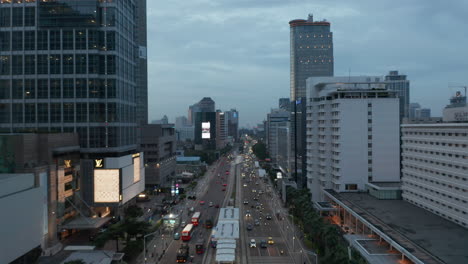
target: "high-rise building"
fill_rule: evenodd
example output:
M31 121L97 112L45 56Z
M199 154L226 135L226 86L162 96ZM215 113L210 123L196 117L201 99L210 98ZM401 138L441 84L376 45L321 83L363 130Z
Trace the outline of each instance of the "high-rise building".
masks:
M136 124L144 121L147 110L146 61L144 57L146 43L145 0L121 0L109 1L87 0L68 0L64 1L0 1L0 132L8 133L21 132L78 132L80 140L81 152L94 156L111 155L116 156L136 149Z
M285 129L289 128L289 124L290 112L286 110L280 109L272 109L267 115L267 149L273 162L276 163L279 161L279 157L283 157L285 153L281 153L281 150L285 150L280 148L283 146L284 148L284 145L287 140L279 135L284 135L284 131L280 131L280 129Z
M307 20L299 19L293 20L289 22L290 28L291 57L290 59L291 63L290 67L291 87L290 99L293 101L299 98L306 96L306 79L310 77L333 76L334 72L333 41L333 36L330 30L330 23L326 21L314 21L311 13Z
M401 125L402 139L402 183L403 199L460 225L468 228L468 194L468 123L445 123L429 124L420 122L420 123Z
M399 71L390 71L388 75L385 76L385 81L387 82L386 87L389 90L397 92L398 96L400 100L400 121L404 118L408 118L409 116L410 88L410 83L406 75L399 74Z
M399 182L400 176L400 163L399 100L395 92L387 90L384 82L380 82L380 78L362 76L358 77L313 77L308 79L307 110L307 186L311 191L313 200L319 202L323 200L323 189L332 189L337 192L355 192L366 189L366 184L373 182Z
M279 99L279 103L278 105L279 109L284 109L282 110L290 111L290 99L288 98L281 98Z
M409 118L418 118L417 115L417 109L420 109L421 107L419 103L410 103L409 106Z
M216 149L216 140L217 136L216 131L217 124L216 112L196 112L194 117L194 128L195 132L194 143L197 145L196 148L201 149Z
M176 117L175 122L175 128L178 129L184 127L188 125L188 122L187 117L183 116L178 116L180 117Z
M311 13L307 20L301 19L293 20L289 22L290 28L290 79L290 99L292 103L291 108L291 152L293 161L292 164L292 171L294 179L300 188L305 187L305 177L307 168L305 164L306 159L305 138L305 113L306 79L310 77L333 76L334 72L333 41L333 35L330 29L330 23L326 21L314 21Z
M217 149L221 149L223 148L227 145L228 141L228 118L226 112L223 112L217 109L216 114L216 147Z
M232 138L233 141L237 141L239 138L239 131L238 133L239 127L239 112L235 109L231 109L230 111L226 111L225 113L227 116L227 121L228 137Z
M204 97L197 103L200 112L215 112L215 102L209 97Z

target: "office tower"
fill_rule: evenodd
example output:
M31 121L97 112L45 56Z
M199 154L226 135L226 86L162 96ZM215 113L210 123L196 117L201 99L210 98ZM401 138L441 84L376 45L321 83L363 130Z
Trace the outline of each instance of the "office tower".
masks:
M239 138L239 131L238 133L239 127L239 112L235 109L231 109L230 111L226 111L228 127L228 136L230 139L231 137L234 142L238 140Z
M156 187L170 187L171 183L171 180L175 178L176 156L176 136L173 124L149 124L141 127L140 131L141 135L141 141L140 150L144 153L145 165L145 185L153 189Z
M209 97L204 97L197 103L200 112L215 112L215 102Z
M420 109L421 107L419 103L410 103L409 108L409 118L418 118L417 113L417 109Z
M5 133L24 132L79 132L81 151L92 156L117 155L136 149L136 129L139 119L143 122L146 105L141 98L146 92L146 78L145 59L138 55L138 50L144 50L146 36L142 14L146 13L144 0L112 1L84 0L68 0L64 1L1 1L0 9L0 131ZM137 109L137 104L141 104L141 108Z
M281 109L285 110L290 111L290 99L288 98L280 98L279 101L279 109Z
M284 145L285 138L280 137L281 132L279 130L283 128L289 128L289 124L290 112L286 110L280 109L272 109L267 115L267 136L268 140L267 149L273 162L276 163L279 161L278 157L283 155L286 153L281 153L280 148L282 144Z
M187 118L188 117L182 116L178 116L180 117L176 117L175 122L175 127L176 129L181 128L187 126L188 121Z
M195 104L190 106L189 105L188 114L188 125L192 125L194 124L195 114L196 112L200 112L198 105L198 103Z
M399 100L395 92L385 89L385 82L381 82L379 78L362 76L352 77L312 77L307 80L307 101L310 102L307 106L307 186L311 191L313 200L317 202L323 201L323 189L332 189L337 192L355 192L365 190L368 183L373 182L398 182L400 178L400 163Z
M299 189L305 187L305 177L306 173L305 158L305 107L306 103L304 99L306 95L306 80L308 77L325 76L333 76L334 70L333 45L333 36L330 30L330 23L326 21L314 21L312 15L309 15L307 20L301 19L293 20L289 22L290 28L290 41L291 45L290 50L290 79L290 99L292 103L291 108L292 115L291 118L291 143L293 163L293 178L298 184Z
M135 33L137 39L136 43L138 50L138 54L136 69L136 116L137 124L142 125L148 123L148 83L147 60L147 26L146 19L147 21L146 10L146 0L135 0L136 8L137 19L136 26L137 29Z
M226 113L219 110L217 110L216 113L216 149L221 149L223 148L227 145L228 141L228 118Z
M400 100L400 121L404 118L409 118L409 107L410 97L409 99L410 91L410 83L406 75L399 74L398 71L390 71L388 75L385 76L385 81L387 82L386 89L397 92L398 96Z

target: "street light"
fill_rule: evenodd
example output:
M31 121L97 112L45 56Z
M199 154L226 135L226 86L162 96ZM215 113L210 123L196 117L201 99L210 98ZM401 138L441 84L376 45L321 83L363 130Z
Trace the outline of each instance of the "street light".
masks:
M143 248L144 254L144 263L146 264L147 259L146 256L146 238L149 236L156 234L158 232L155 232L148 234L144 236L144 250Z

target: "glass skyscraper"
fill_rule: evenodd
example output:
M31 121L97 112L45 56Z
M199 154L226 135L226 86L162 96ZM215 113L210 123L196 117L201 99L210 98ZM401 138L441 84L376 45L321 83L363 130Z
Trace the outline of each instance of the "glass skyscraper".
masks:
M146 13L146 0L0 0L0 133L36 132L79 132L81 151L85 153L107 153L111 155L120 155L136 149L136 132L137 124L147 117L146 28L146 16L139 16L142 12Z

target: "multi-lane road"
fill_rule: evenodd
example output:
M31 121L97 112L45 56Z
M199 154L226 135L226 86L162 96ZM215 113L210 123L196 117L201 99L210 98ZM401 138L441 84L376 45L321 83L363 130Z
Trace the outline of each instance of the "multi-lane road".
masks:
M199 182L196 190L188 194L196 196L197 200L187 200L175 208L171 213L181 215L181 222L190 223L193 212L188 214L189 208L193 207L195 212L201 212L201 224L195 228L191 239L188 243L190 247L189 263L198 263L215 264L215 249L209 246L212 229L206 229L203 225L208 218L216 225L219 213L219 208L233 205L239 209L240 213L239 225L240 229L240 236L237 246L236 263L254 264L261 263L270 263L274 264L287 263L312 263L303 252L302 245L296 241L295 246L290 230L294 228L285 217L285 210L281 208L278 197L273 191L267 179L259 177L253 155L249 153L250 145L246 145L246 153L233 153L230 158L223 157L210 167L206 175ZM167 249L162 259L156 263L176 263L177 251L184 242L173 239L173 232L182 232L182 225L165 234ZM195 243L201 240L205 243L205 252L199 255L195 254ZM255 239L256 247L251 246L251 239ZM234 205L229 201L234 197ZM266 246L262 244L262 240L266 242ZM211 201L214 206L209 206ZM146 263L155 263L150 261Z

